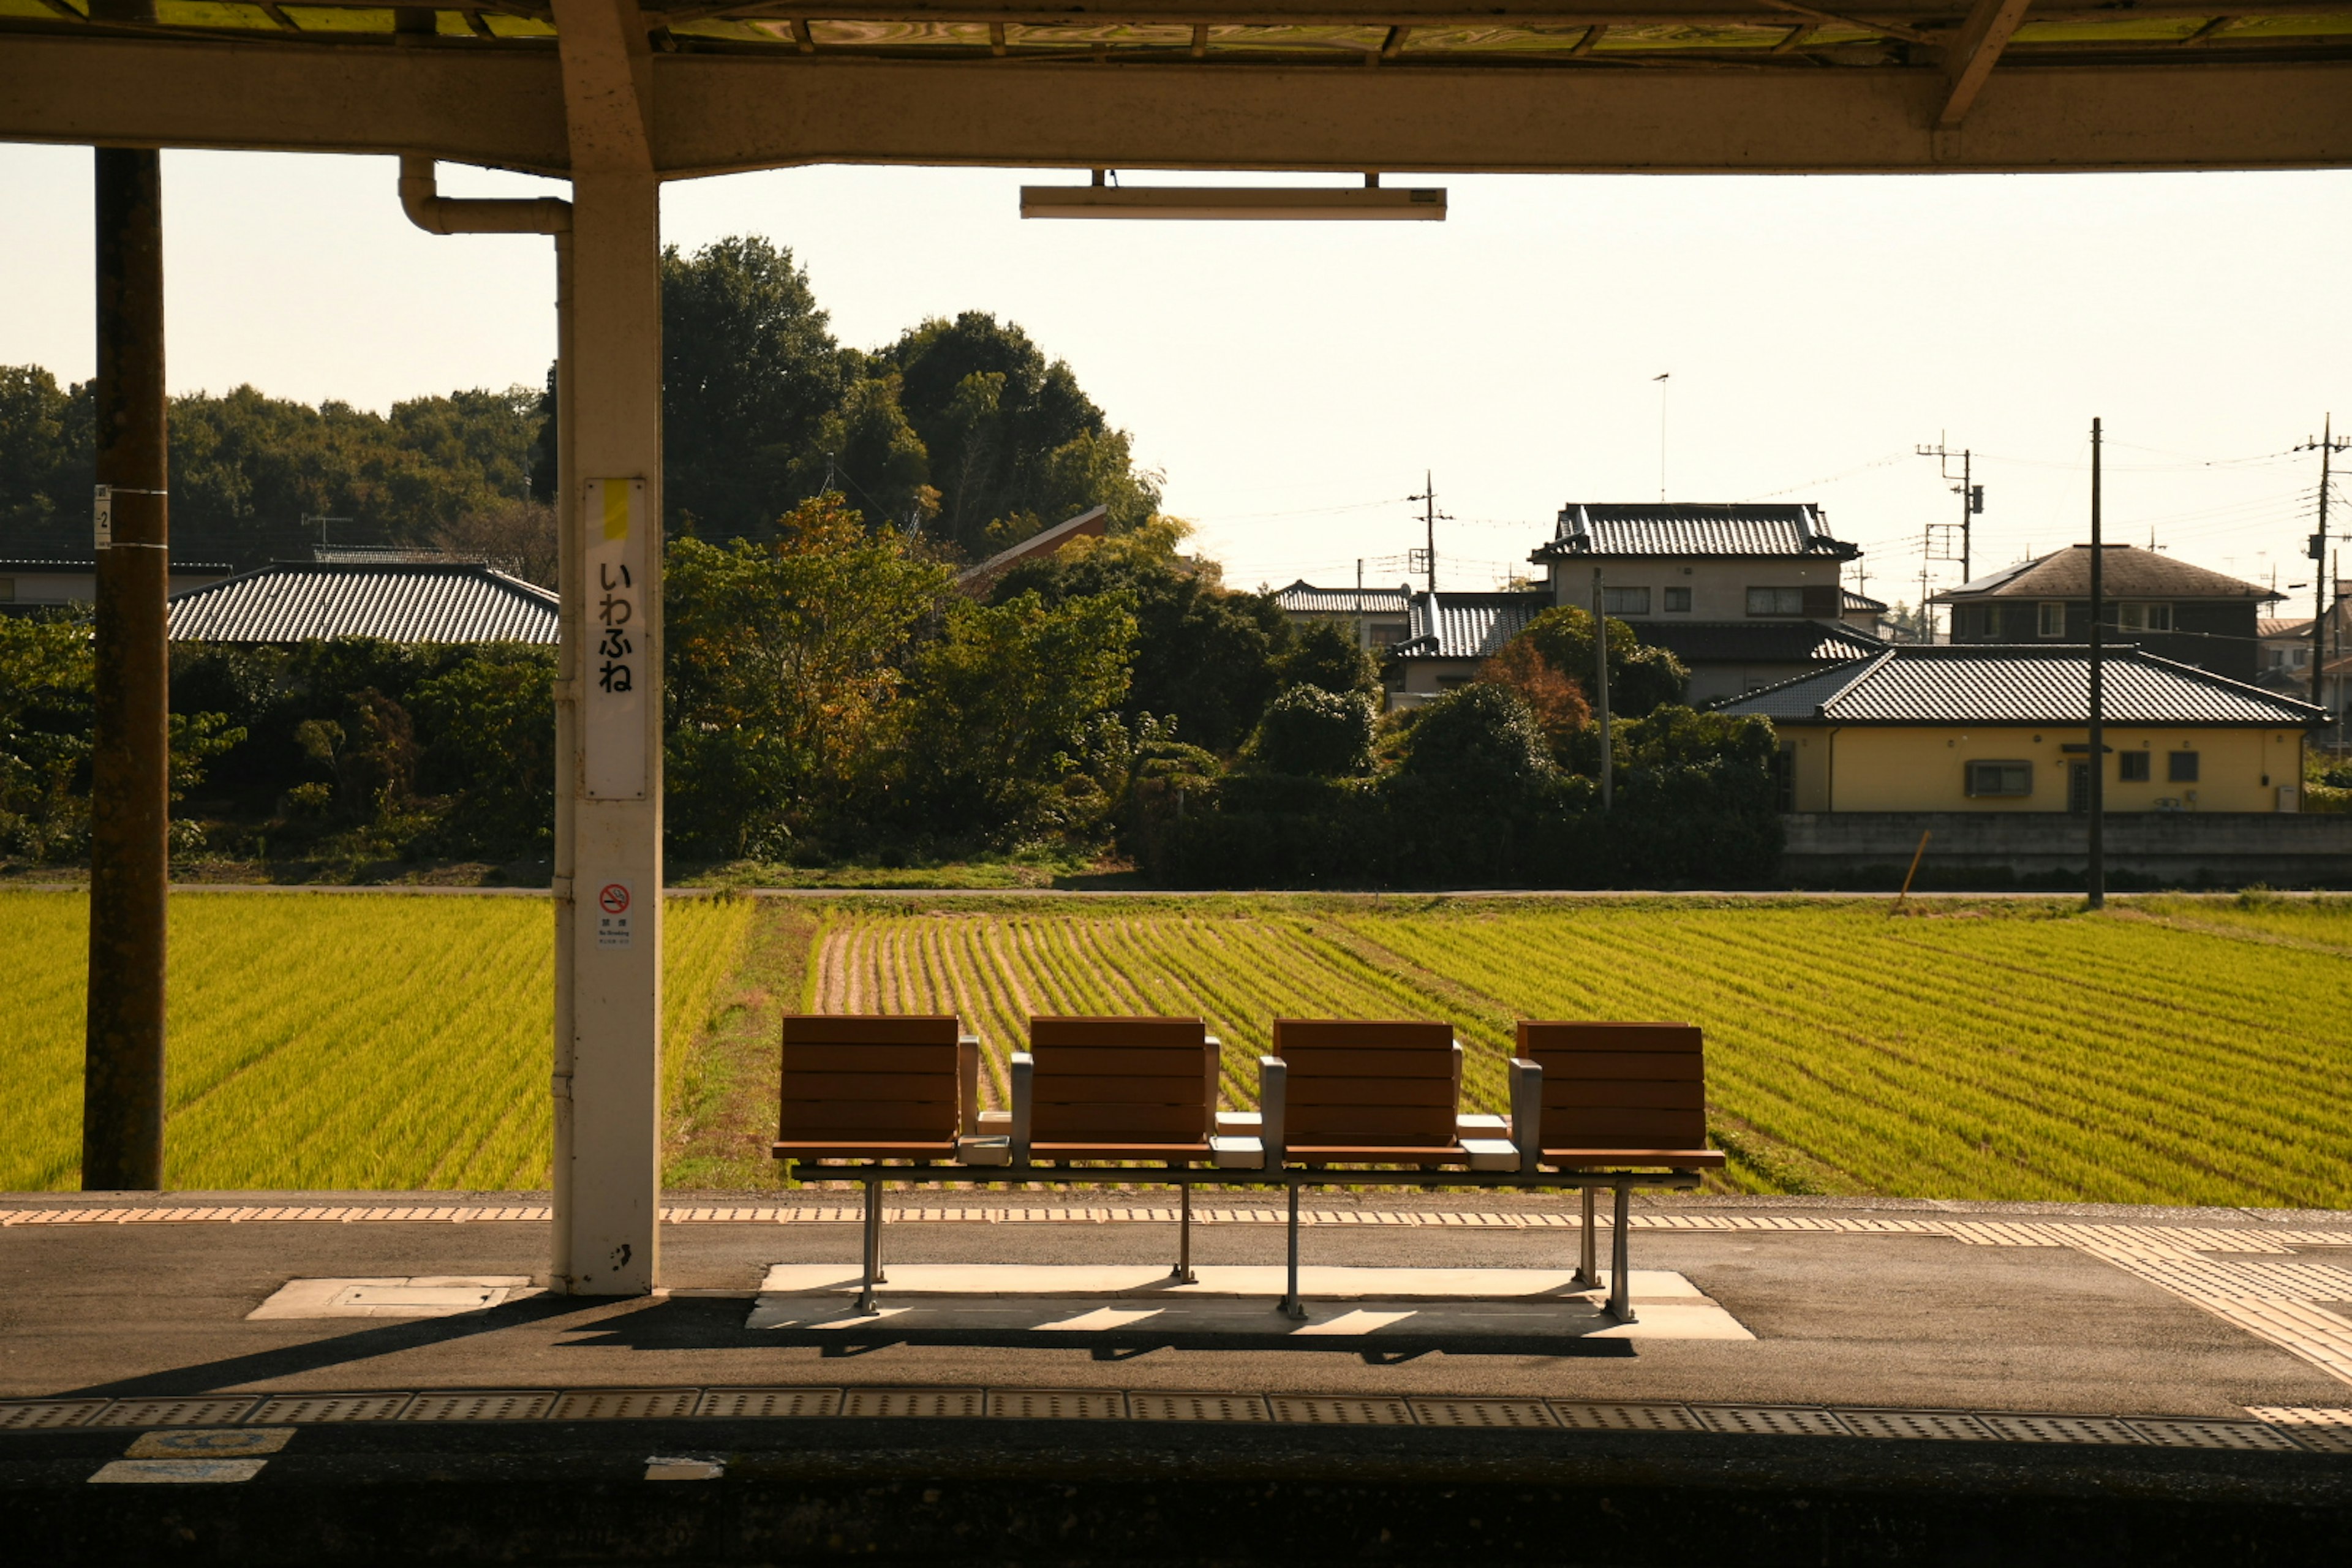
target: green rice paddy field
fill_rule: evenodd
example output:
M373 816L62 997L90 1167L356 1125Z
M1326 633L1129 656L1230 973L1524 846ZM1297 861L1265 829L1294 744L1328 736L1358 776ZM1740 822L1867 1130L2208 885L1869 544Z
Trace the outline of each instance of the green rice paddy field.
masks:
M2100 916L2044 901L1937 902L1897 919L1874 901L929 899L912 895L832 901L690 899L670 903L667 1001L670 1178L695 1186L772 1184L773 1020L782 1009L959 1013L988 1045L992 1100L1033 1012L1201 1013L1225 1042L1227 1102L1245 1107L1274 1016L1446 1016L1471 1050L1465 1109L1502 1110L1503 1069L1516 1017L1686 1019L1707 1029L1710 1116L1732 1188L1948 1197L2352 1207L2352 901L2132 900ZM551 920L535 899L189 894L174 900L169 1179L175 1187L390 1188L538 1187L545 1178ZM75 1184L85 902L75 893L0 892L17 1029L0 1064L0 1190Z

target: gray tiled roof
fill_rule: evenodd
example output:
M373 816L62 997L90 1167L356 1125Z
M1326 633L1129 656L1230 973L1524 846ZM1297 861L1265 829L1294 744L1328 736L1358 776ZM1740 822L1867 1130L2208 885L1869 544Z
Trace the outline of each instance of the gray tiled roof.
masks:
M2274 601L2285 596L2272 590L2156 552L2120 543L2102 545L2102 593L2105 598L2192 598ZM2089 599L2089 546L2073 546L2003 568L1933 596L1930 602L1941 604L1992 598Z
M1858 546L1834 539L1814 508L1805 504L1663 503L1569 503L1559 511L1553 540L1538 549L1530 559L1701 556L1851 559L1862 553Z
M1628 622L1643 642L1668 648L1690 668L1705 664L1801 664L1812 661L1850 661L1869 657L1889 645L1841 621L1766 619L1728 622L1682 622L1644 620Z
M1411 587L1386 588L1323 587L1310 584L1301 580L1276 592L1275 597L1280 608L1288 613L1342 615L1405 613Z
M173 595L170 605L170 637L173 641L278 644L345 637L362 637L409 643L519 642L553 646L558 640L558 595L478 563L376 564L279 563Z
M1846 613L1861 612L1882 613L1889 608L1887 604L1872 598L1850 589L1842 587L1842 610Z
M1411 600L1408 636L1395 646L1395 652L1402 658L1463 659L1488 658L1496 653L1538 615L1553 605L1548 591L1416 594Z
M1719 703L1717 710L1734 715L1846 724L1961 723L2061 725L2085 722L2088 704L2088 656L2086 648L1981 645L1898 645L1864 661L1845 664ZM2110 650L2105 661L2103 709L2105 721L2117 724L2302 726L2322 720L2321 709L2130 647Z

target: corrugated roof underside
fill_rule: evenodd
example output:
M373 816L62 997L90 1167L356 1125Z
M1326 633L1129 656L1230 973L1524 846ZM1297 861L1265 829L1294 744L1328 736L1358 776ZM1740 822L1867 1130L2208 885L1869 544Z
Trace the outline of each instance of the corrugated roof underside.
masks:
M553 604L525 586L488 573L394 571L309 572L264 570L182 595L172 603L170 637L179 642L284 643L351 637L409 643L515 642L552 646L558 641L558 613Z

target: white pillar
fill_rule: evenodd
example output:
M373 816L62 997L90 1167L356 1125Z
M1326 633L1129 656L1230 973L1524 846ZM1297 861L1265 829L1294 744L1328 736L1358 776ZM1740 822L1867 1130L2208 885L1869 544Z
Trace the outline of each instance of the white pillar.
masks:
M556 875L557 948L553 1289L580 1295L642 1295L658 1283L662 868L660 595L660 316L657 183L649 170L576 171L560 391L563 647L559 695L559 811Z

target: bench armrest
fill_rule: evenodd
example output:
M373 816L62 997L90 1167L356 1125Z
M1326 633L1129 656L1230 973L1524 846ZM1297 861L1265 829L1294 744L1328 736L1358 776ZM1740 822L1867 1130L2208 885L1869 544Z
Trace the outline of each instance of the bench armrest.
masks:
M1280 1171L1286 1160L1285 1111L1286 1083L1286 1064L1282 1058L1271 1056L1259 1057L1260 1138L1265 1152L1264 1170Z
M977 1135L980 1117L979 1085L981 1067L981 1042L977 1036L961 1035L958 1043L959 1053L958 1065L960 1112L958 1122L961 1134L967 1137Z
M1543 1069L1538 1062L1515 1057L1508 1064L1511 1112L1511 1135L1518 1155L1518 1169L1522 1174L1534 1174L1538 1170L1541 1153L1542 1090Z
M1024 1167L1029 1162L1031 1139L1034 1058L1029 1052L1015 1052L1010 1057L1011 1110L1010 1150L1012 1164Z

